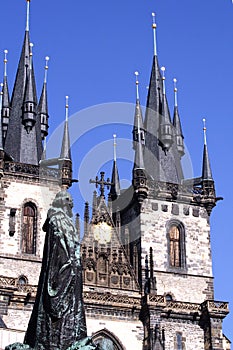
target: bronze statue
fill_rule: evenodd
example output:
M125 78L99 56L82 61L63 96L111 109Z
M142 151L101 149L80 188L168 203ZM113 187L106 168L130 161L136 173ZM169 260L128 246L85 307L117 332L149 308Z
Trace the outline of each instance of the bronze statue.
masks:
M43 228L46 233L41 271L35 303L24 340L24 344L16 343L6 347L6 350L20 349L57 350L73 350L80 349L87 350L98 349L87 336L84 308L82 296L82 270L80 260L80 248L75 227L72 221L72 210L73 204L72 197L67 191L63 190L57 194L48 212L46 221Z

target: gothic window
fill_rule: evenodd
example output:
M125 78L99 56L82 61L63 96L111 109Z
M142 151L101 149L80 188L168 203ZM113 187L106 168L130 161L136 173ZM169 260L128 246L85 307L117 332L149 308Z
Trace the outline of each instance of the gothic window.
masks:
M175 268L184 268L185 266L185 240L184 229L183 225L179 222L174 220L174 221L170 222L168 226L168 244L169 262L169 266Z
M176 267L180 267L180 260L181 262L180 256L181 252L180 251L180 232L178 227L174 225L172 226L171 226L169 231L170 247L170 265Z
M23 213L22 234L22 253L31 254L35 254L36 252L36 243L37 223L37 212L36 207L33 203L29 202L24 205L23 209Z
M94 336L92 337L95 344L99 345L100 349L107 350L123 350L123 347L119 340L111 333L108 330L104 329L105 330L101 330L94 334Z

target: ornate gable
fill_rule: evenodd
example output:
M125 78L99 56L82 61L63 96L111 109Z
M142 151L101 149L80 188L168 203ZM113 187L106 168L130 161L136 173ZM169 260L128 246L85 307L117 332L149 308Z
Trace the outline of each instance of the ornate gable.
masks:
M137 291L140 289L132 267L129 262L118 232L113 222L110 209L107 205L103 196L97 198L94 192L93 209L92 218L89 223L86 223L86 230L81 245L81 252L84 275L84 284L90 286L105 287Z

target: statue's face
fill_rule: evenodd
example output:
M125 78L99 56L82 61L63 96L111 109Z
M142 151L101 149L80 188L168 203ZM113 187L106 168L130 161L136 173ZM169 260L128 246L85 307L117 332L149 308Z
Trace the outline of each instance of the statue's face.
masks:
M66 197L65 195L64 202L64 210L69 217L72 217L73 215L72 211L73 205L73 200L70 194L68 192Z

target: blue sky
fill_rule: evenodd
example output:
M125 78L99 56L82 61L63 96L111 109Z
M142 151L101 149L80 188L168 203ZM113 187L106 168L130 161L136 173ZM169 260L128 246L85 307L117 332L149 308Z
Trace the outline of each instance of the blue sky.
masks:
M95 174L98 169L102 168L109 174L111 163L100 159L92 170L85 176L77 172L81 165L87 170L93 159L93 149L102 145L111 158L112 134L116 132L119 139L119 154L131 141L130 112L135 99L134 71L139 70L141 104L145 104L152 60L153 46L151 23L151 11L157 12L157 37L159 64L166 66L166 89L171 111L173 110L173 89L172 80L175 76L178 81L178 102L186 146L191 157L194 176L200 176L201 170L203 139L202 130L202 117L206 118L209 153L218 196L223 196L225 200L218 203L211 216L212 231L211 235L215 281L215 299L230 301L230 308L233 302L232 269L233 226L231 222L233 190L231 183L233 170L232 153L233 107L233 6L230 0L157 0L120 0L116 2L104 0L98 1L58 1L32 0L30 22L31 40L34 44L34 63L37 80L38 94L42 88L44 59L46 55L50 56L48 79L50 126L51 135L64 119L65 94L70 96L70 115L74 115L75 125L70 132L75 142L72 152L74 165L74 176L80 179L79 185L74 185L73 193L77 209L83 216L83 201L87 199L83 193L88 185L92 192L91 186L82 182ZM24 34L26 1L12 0L1 2L1 25L0 50L8 49L8 78L10 89L12 88ZM131 176L130 150L119 164L120 175L126 179ZM224 333L233 340L233 315L229 315L224 322ZM111 114L116 102L119 107L119 119ZM83 129L83 120L90 117L91 121L86 130ZM102 118L109 124L104 129L100 126ZM104 153L100 146L98 155ZM93 120L95 112L99 119ZM121 119L125 112L127 119ZM81 137L77 140L77 132ZM0 67L3 72L3 63Z

